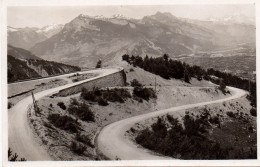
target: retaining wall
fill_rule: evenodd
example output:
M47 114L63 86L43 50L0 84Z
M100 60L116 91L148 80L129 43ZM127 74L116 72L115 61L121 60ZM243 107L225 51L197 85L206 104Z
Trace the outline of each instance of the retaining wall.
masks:
M84 83L62 90L55 94L53 95L56 96L66 96L74 94L81 92L81 91L83 87L89 89L87 90L91 90L95 87L102 88L120 86L125 86L126 84L126 75L123 69L121 71L105 76L95 79L96 80L87 81Z

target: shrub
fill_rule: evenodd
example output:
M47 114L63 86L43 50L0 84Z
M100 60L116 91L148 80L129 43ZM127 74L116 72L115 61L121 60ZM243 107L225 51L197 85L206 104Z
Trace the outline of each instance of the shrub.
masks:
M86 144L93 148L94 146L91 141L89 137L85 135L81 135L80 133L77 133L75 137L76 140L78 141Z
M102 61L100 59L97 63L96 68L101 68L102 64Z
M114 102L118 102L123 103L125 98L127 98L131 97L130 93L125 89L121 89L115 88L113 89L101 90L97 88L94 88L93 91L87 91L84 87L82 90L81 96L83 99L95 102L98 102L98 104L103 105L108 105L107 101Z
M125 53L122 57L122 60L129 62L129 60L130 56L126 54Z
M81 97L85 100L96 102L97 98L96 100L96 96L94 92L93 91L89 91L85 88L83 88L81 93Z
M130 68L130 72L133 72L135 70L132 68Z
M75 153L79 154L79 155L83 154L86 149L87 148L83 145L77 143L73 141L72 141L70 145L70 150L74 152Z
M68 109L68 112L73 115L82 120L85 121L95 122L95 116L94 114L86 103L80 103L79 105L75 105L71 104L70 105Z
M251 108L250 112L252 116L258 117L257 116L257 112L255 108Z
M56 127L70 132L73 133L77 133L80 125L76 120L70 117L65 115L63 116L62 116L59 114L50 114L47 119Z
M138 80L134 79L130 82L130 83L132 87L142 87L143 86Z
M57 104L61 109L66 110L67 107L66 106L63 102L58 102Z
M113 102L117 102L124 103L124 99L129 98L131 97L130 92L129 94L128 90L124 89L113 88L115 89L109 89L102 91L103 98L107 100L108 101Z
M218 116L213 116L215 117L211 117L209 120L210 123L220 125L220 121Z
M156 98L156 94L154 90L151 88L145 88L139 87L135 87L133 91L133 94L136 96L141 98L145 100L149 100L151 98Z
M99 98L98 100L98 104L102 106L107 106L108 104L107 100L102 99L104 98Z
M95 87L94 86L93 91L96 96L101 96L102 94L101 90L99 88Z
M79 101L78 103L77 99L73 98L70 99L70 104L73 105L79 105Z
M235 114L233 112L229 111L228 113L227 111L227 115L232 118L235 118Z
M8 103L8 109L10 109L13 105L13 103L9 102Z

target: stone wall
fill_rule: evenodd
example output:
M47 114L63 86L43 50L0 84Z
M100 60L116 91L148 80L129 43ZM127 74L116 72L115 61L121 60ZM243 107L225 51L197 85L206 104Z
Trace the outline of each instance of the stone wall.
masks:
M95 87L102 88L120 86L125 86L126 84L126 75L123 69L120 71L100 78L94 79L96 80L87 81L84 83L62 90L55 94L53 95L56 96L63 96L63 97L81 92L81 91L83 87L89 89L87 90L91 90Z

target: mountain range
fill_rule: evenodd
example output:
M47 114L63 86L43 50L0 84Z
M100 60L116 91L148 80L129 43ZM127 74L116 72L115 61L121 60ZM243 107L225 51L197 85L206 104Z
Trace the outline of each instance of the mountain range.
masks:
M152 56L159 56L166 53L172 56L176 56L182 54L188 54L203 51L209 51L232 47L242 43L249 43L255 46L255 26L251 24L236 22L206 20L206 21L186 19L176 17L169 13L165 13L157 12L156 14L144 17L141 19L135 19L127 18L121 15L117 15L107 18L103 16L90 16L81 14L68 23L63 26L52 26L51 33L47 35L49 28L45 28L39 29L35 28L11 29L9 26L8 33L8 44L30 50L34 54L43 59L57 61L79 66L95 66L96 62L100 59L106 64L110 64L118 63L123 53L145 56L146 54Z
M53 24L55 25L51 25L45 26L41 28L31 27L19 28L15 28L8 26L7 28L8 40L8 44L9 44L16 47L25 49L29 49L37 43L45 40L57 33L63 28L63 25Z

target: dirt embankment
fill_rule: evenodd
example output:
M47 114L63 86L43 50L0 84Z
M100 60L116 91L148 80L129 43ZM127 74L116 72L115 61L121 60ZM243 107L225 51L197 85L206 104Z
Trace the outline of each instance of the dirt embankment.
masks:
M29 117L30 122L36 137L39 141L52 157L54 160L89 160L98 159L99 157L96 153L96 149L84 143L81 143L88 149L82 154L73 153L70 148L72 141L77 142L75 139L76 135L75 133L71 133L53 126L49 120L47 119L50 114L57 114L69 116L75 119L77 119L66 110L69 108L71 98L75 98L78 101L87 103L95 114L95 122L89 122L80 120L76 120L81 124L80 134L87 136L93 144L97 134L101 128L113 122L130 117L170 107L191 103L195 103L203 101L208 101L230 96L230 94L225 95L218 90L214 85L206 81L202 81L201 84L209 87L203 88L198 87L198 81L194 80L189 84L183 82L178 80L167 80L157 77L157 84L162 86L157 86L157 99L151 99L148 101L144 100L141 102L133 98L127 98L124 103L114 102L109 102L109 105L105 106L101 106L96 102L92 102L86 101L80 98L80 94L64 97L51 98L47 97L40 100L38 104L41 110L41 114L37 116L32 113ZM137 71L127 72L128 83L133 79L139 80L142 84L147 85L151 84L155 76L138 68L134 69ZM66 107L65 110L58 106L58 102L63 102ZM131 88L128 92L132 92Z

